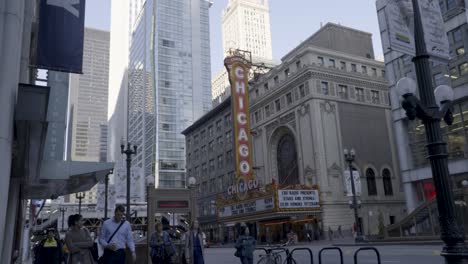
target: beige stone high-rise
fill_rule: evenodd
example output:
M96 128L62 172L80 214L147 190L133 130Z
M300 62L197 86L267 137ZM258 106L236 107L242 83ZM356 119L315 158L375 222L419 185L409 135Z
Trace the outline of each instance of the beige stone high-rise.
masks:
M269 5L268 0L229 0L227 7L224 10L222 16L222 39L224 55L227 56L229 50L236 49L250 51L252 55L252 61L255 63L264 63L268 65L274 65L272 55L272 45L270 25ZM222 69L219 73L214 76L212 80L212 95L213 99L220 98L229 95L229 89L226 89L229 85L226 69Z
M90 28L86 28L84 38L83 65L83 74L70 74L70 124L72 124L69 142L71 143L71 148L70 159L76 161L106 161L107 149L107 126L108 97L109 63L109 50L110 36L109 32ZM97 185L87 192L83 203L96 203L96 198ZM70 195L71 202L75 202L75 195Z

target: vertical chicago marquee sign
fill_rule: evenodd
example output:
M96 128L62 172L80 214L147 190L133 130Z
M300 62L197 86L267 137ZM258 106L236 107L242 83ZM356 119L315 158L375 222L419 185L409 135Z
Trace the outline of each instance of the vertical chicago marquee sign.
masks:
M254 189L258 188L258 183L255 179L253 172L252 157L252 151L250 129L249 96L248 83L248 79L251 63L241 56L230 56L225 59L224 63L228 72L231 86L232 118L234 126L234 141L236 164L236 185L228 187L228 194L232 195L236 194L241 199L245 198L248 190Z

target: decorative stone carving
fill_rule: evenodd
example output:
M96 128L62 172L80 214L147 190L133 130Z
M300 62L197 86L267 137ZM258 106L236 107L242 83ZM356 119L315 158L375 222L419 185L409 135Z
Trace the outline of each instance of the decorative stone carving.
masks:
M336 106L327 101L324 101L326 102L320 104L320 109L321 107L322 112L324 112L328 114L333 113L336 111Z
M339 177L341 174L342 168L338 165L335 163L333 163L332 166L327 169L328 175L332 176L333 177Z
M302 105L298 107L297 112L301 117L306 115L306 114L310 113L310 105L308 104L302 104Z

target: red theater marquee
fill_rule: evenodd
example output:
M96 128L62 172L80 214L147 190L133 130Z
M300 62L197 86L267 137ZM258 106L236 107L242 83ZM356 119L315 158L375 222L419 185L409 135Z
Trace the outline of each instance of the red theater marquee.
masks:
M231 94L233 110L232 114L233 118L234 130L235 154L236 158L236 186L235 188L239 197L243 196L257 184L252 184L254 179L251 154L252 152L250 136L250 122L248 84L248 77L251 65L247 60L239 56L232 56L225 59L224 63L229 74L229 78L231 86Z

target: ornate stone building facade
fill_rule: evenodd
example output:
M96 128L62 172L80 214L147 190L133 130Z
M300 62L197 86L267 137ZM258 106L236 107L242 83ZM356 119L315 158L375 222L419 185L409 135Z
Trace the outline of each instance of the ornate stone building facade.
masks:
M331 39L340 42L340 34L349 39L370 40L371 34L329 23L283 58L282 64L263 76L250 90L250 109L253 134L254 164L258 169L257 176L266 183L274 181L281 185L300 184L308 186L318 186L320 193L321 217L323 230L334 229L341 225L345 229L349 229L354 221L346 191L344 173L347 167L343 154L343 148L354 148L357 152L354 167L361 176L360 184L362 189L360 199L361 203L360 216L364 234L377 234L380 217L385 225L396 222L404 213L404 197L402 191L397 156L391 124L391 113L384 64L373 59L372 45L366 45L371 49L367 52L365 46L352 41L348 43L349 48L329 45L326 41L316 40Z

